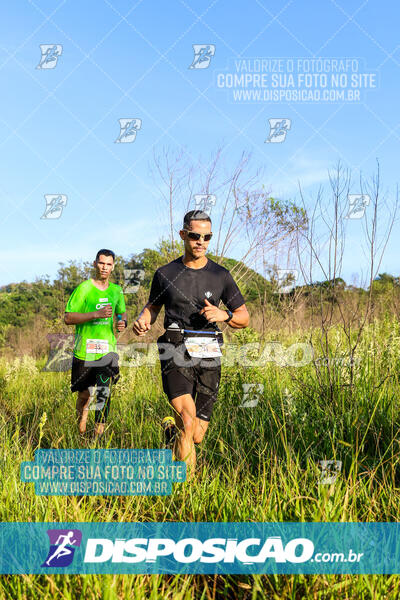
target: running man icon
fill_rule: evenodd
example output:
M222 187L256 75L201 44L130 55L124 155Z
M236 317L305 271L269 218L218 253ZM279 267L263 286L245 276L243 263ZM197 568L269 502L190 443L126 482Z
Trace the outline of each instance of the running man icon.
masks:
M49 530L47 531L50 541L50 548L46 559L42 566L43 567L65 567L72 563L73 558L76 547L81 545L82 534L80 530L74 529L68 530L70 529L63 530L59 529L57 530Z
M63 556L71 554L73 551L66 546L69 544L73 545L78 540L74 540L73 537L74 534L72 530L65 535L60 535L56 542L57 548L55 551L46 562L47 565L50 566L50 562L57 557L61 558ZM60 543L61 538L64 540Z

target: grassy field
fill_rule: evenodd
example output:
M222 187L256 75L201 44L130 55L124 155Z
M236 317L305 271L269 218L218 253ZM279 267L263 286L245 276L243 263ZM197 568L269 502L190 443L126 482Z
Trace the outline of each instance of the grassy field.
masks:
M400 458L400 419L399 400L400 329L396 321L385 319L367 326L357 352L354 385L350 385L344 338L338 329L332 330L330 351L335 360L329 367L321 366L317 372L313 364L297 368L271 362L259 367L246 367L241 364L224 368L219 397L206 438L198 453L198 475L190 484L175 484L173 495L164 497L35 497L33 484L22 484L19 479L19 462L33 459L36 448L92 447L94 442L81 440L76 431L74 406L75 398L69 391L70 373L42 373L46 358L36 361L29 356L0 362L1 521L8 521L327 521L397 521L400 510L398 463ZM158 576L0 576L0 598L131 599L300 598L400 598L400 580L398 576ZM158 363L155 367L122 368L121 380L114 389L109 429L101 446L115 448L158 448L162 442L160 423L163 416L170 414L170 407L162 391ZM320 485L321 471L318 462L326 459L340 460L343 464L342 472L332 485ZM264 395L256 407L241 408L243 383L264 383ZM279 340L284 347L308 338L294 334L267 337L267 341ZM256 333L249 331L236 337L241 343L258 340Z

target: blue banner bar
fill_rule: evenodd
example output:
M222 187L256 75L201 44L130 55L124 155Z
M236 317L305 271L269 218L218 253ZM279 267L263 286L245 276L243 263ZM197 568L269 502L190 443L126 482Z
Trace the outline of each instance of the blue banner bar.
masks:
M385 574L400 573L400 523L180 523L0 523L1 554L0 574L68 573L73 574L97 573L102 574L264 574Z

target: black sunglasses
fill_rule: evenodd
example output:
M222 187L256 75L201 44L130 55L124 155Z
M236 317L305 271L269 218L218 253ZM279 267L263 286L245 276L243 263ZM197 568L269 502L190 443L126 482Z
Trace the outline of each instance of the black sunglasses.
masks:
M213 234L212 233L206 234L201 234L184 229L188 234L188 238L193 241L197 241L203 238L205 242L207 242L211 240Z

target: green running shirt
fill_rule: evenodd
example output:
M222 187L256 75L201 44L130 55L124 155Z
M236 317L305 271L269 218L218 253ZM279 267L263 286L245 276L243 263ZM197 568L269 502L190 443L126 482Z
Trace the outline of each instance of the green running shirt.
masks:
M65 312L75 312L86 313L95 311L104 307L108 304L111 304L113 311L111 317L95 319L87 322L75 325L75 333L74 356L83 360L96 360L110 352L116 352L116 340L113 329L113 320L114 314L122 314L126 310L123 292L120 286L113 283L109 283L109 287L104 290L98 289L93 283L91 279L81 282L72 293L66 305Z

